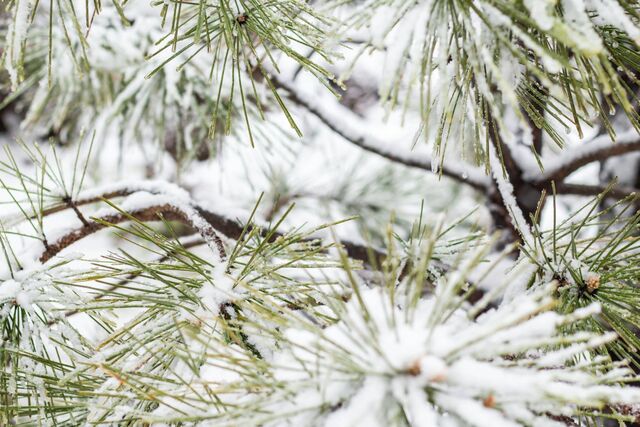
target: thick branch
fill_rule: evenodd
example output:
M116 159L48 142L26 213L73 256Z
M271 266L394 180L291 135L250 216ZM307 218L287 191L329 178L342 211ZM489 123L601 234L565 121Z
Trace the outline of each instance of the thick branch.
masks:
M495 185L489 195L489 207L496 226L506 229L510 232L509 240L516 241L520 235L526 245L531 243L529 223L524 212L531 213L531 203L523 204L523 190L527 189L527 184L522 177L522 170L514 158L509 145L504 142L497 126L488 111L488 135L490 142L488 149L489 162Z

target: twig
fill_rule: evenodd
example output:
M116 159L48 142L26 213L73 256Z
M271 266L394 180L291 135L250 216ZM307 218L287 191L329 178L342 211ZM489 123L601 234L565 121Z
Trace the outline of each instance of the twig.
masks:
M640 151L640 136L635 129L624 133L618 137L616 141L612 142L608 134L597 137L589 142L583 143L576 147L565 151L556 158L547 162L546 169L541 175L538 171L528 171L525 175L526 179L537 183L554 181L558 183L571 174L580 168L594 161L602 161L612 157L623 155L635 151Z
M133 219L144 222L153 221L157 221L163 218L170 220L182 222L197 230L206 241L213 240L219 255L222 259L226 258L226 253L224 247L220 238L211 224L206 219L206 225L194 222L190 215L181 208L175 205L166 203L159 205L154 205L130 210L126 212L119 212L103 215L92 219L87 224L64 235L48 246L39 258L40 262L44 263L72 244L102 229L107 227L107 224L117 224L129 221Z
M638 193L640 190L630 187L621 187L617 186L611 187L604 185L591 185L575 184L563 182L556 185L556 190L557 194L562 195L594 196L595 196L606 192L605 197L619 199L624 199ZM551 188L550 183L547 187Z
M64 196L63 201L67 206L68 207L72 209L76 215L76 216L82 223L85 227L91 226L87 220L84 216L80 211L77 206L73 200L70 196Z
M101 201L130 196L136 192L143 191L153 194L166 194L163 190L166 186L153 181L143 182L116 184L112 185L103 192L95 191L80 196L71 204L77 207L97 203ZM244 227L240 222L201 206L192 203L193 210L214 229L223 235L232 239L237 240L242 234ZM45 262L60 252L64 248L105 227L102 223L91 220L88 224L66 234L43 252L40 258L41 262ZM142 221L155 221L160 220L160 213L167 219L185 222L186 216L174 206L164 205L166 206L153 206L145 209L126 212L135 219ZM349 241L340 241L350 258L369 263L372 256L376 262L381 262L387 257L383 250ZM98 221L117 224L129 220L124 214L117 215L112 214L98 218ZM70 204L66 203L44 209L41 213L43 217L70 209ZM281 237L283 233L277 231L272 234L271 241ZM250 225L247 229L251 230L256 225Z
M275 86L284 90L292 101L312 114L330 129L346 140L369 152L383 157L406 166L426 170L432 172L432 157L423 151L418 152L391 145L366 132L368 125L354 113L337 102L328 109L318 102L309 94L276 76L270 76L270 79ZM441 174L467 184L481 191L486 191L491 185L491 181L480 168L458 162L458 164L446 163L441 165Z

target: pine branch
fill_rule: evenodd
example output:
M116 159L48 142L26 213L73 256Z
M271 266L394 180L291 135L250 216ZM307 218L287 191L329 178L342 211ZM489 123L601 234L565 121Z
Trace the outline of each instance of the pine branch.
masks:
M66 247L106 227L108 223L116 224L128 221L134 218L140 221L159 221L161 215L168 220L177 221L193 226L188 217L178 206L168 205L161 205L127 211L126 213L105 215L91 220L88 226L84 226L68 233L53 244L40 257L41 262L46 262ZM145 192L156 195L168 195L176 193L180 190L171 185L155 181L114 184L104 189L96 189L83 192L71 203L66 203L46 208L42 212L42 216L48 216L68 209L72 206L77 207L130 196L140 192ZM243 233L250 232L255 226L264 231L267 227L249 223L246 229L239 221L205 207L200 206L191 201L194 210L216 231L229 238L236 240L240 238ZM340 243L351 258L367 263L371 262L382 263L386 256L384 251L375 247L361 244L343 239ZM285 234L275 230L268 241L274 241Z
M169 203L153 205L92 217L89 223L77 229L70 231L49 244L47 249L40 255L39 260L44 263L72 244L94 233L111 225L134 220L145 222L164 219L172 221L179 221L197 230L206 242L213 241L216 249L221 259L226 258L226 253L222 241L212 226L206 220L200 221L198 217L181 206Z
M53 129L73 140L74 128L95 122L100 143L110 130L119 130L123 148L135 140L150 142L172 140L167 150L179 166L176 174L182 182L201 179L192 193L214 190L211 207L178 187L155 181L124 182L80 192L88 168L90 181L104 179L105 171L79 166L65 148L48 156L40 151L2 164L5 211L0 221L0 247L10 269L0 283L0 403L0 424L237 425L266 426L356 423L385 426L499 424L601 424L604 417L621 423L637 421L640 395L627 360L640 369L640 291L640 216L635 188L574 184L565 179L585 164L640 151L640 136L629 130L613 145L607 136L565 151L554 160L536 158L548 171L534 169L529 146L540 154L548 138L563 147L560 129L599 124L614 136L610 115L640 130L640 117L628 94L637 94L634 76L640 68L640 9L624 0L558 2L496 0L450 1L363 0L330 2L338 17L349 16L334 33L323 2L246 0L152 1L161 13L163 38L157 41L158 15L132 23L130 33L111 23L75 22L62 16L50 23L49 36L67 38L74 64L92 77L81 85L68 75L69 56L53 61L53 47L39 45L37 10L34 0L15 0L9 28L7 66L14 84L24 78L35 86L47 66L50 83L22 98L38 119L24 122L26 130ZM395 173L396 164L443 175L478 190L473 196L485 196L496 227L509 231L512 244L497 252L498 235L488 236L462 220L446 227L446 215L423 222L423 213L410 229L391 226L362 233L381 235L386 248L350 241L327 241L331 223L303 232L295 224L302 216L277 216L294 199L314 192L289 185L289 175L269 162L256 162L271 187L284 190L265 220L253 219L258 210L236 219L218 207L216 191L198 172L182 169L180 151L204 144L203 123L212 117L210 149L234 130L240 112L250 136L270 133L248 122L280 107L293 129L298 130L279 95L286 92L302 113L350 144L382 158ZM420 119L430 146L410 147L411 136L383 138L367 122L329 96L331 74L310 58L330 59L323 49L340 43L340 29L349 27L369 38L347 56L385 49L389 59L378 91L382 103ZM375 182L346 171L334 202L382 216L420 190L381 173ZM91 242L99 230L115 232L128 244L97 259L59 256L77 241ZM153 57L149 69L133 58L130 69L114 71L111 59L121 56L110 40L129 40L124 34L141 39L153 34L139 50ZM597 196L576 211L571 198L558 220L553 196L553 228L540 230L536 221L551 188L554 195ZM314 94L277 69L284 57L317 77L329 90ZM91 48L104 42L115 52L88 52L91 34L101 34ZM181 240L171 222L184 224L193 234ZM102 69L88 69L95 57L103 59ZM180 61L178 74L165 68L171 61ZM77 227L69 232L58 213ZM31 259L34 240L41 264ZM207 244L213 253L188 248ZM250 162L245 179L254 185ZM118 13L124 19L119 0L113 0ZM162 231L148 223L163 221ZM418 175L403 169L403 178Z
M581 143L580 145L564 151L556 158L545 163L545 170L542 174L540 171L527 171L525 177L535 183L550 182L552 181L559 182L580 168L590 163L597 161L603 161L613 157L624 155L633 152L640 151L640 136L637 130L633 129L619 135L613 143L611 138L608 134L600 136L588 142Z
M285 90L292 101L316 117L330 129L349 142L369 152L409 167L430 171L434 171L433 158L424 150L412 150L401 147L404 142L388 143L380 140L366 131L368 126L364 121L350 110L337 102L333 102L330 107L326 107L322 102L318 102L315 97L307 93L301 88L294 85L275 75L270 77L274 85ZM463 183L467 184L480 191L486 191L491 185L490 181L481 169L459 161L455 163L448 161L438 166L438 173Z
M192 219L178 206L169 204L147 206L143 208L129 210L113 214L112 213L89 219L89 223L58 238L40 257L40 262L46 262L66 247L112 224L117 224L133 220L145 222L158 221L162 219L181 222L195 229ZM69 209L73 206L77 207L130 196L140 192L144 192L156 195L164 195L179 194L180 190L174 186L155 181L113 184L103 190L98 189L82 192L75 201L43 209L43 217ZM234 219L190 201L195 212L216 232L236 241L244 234L249 233L256 229L265 237L269 227L264 224L260 225L254 222L244 225L242 220ZM358 260L369 266L382 265L388 257L387 251L374 246L343 239L338 242L351 259ZM267 243L273 242L287 234L278 230L271 230ZM451 266L433 259L433 264L442 272L450 271ZM205 240L190 241L190 246L205 244ZM479 289L470 299L474 300L483 295ZM317 239L312 236L304 240L312 241ZM210 235L211 231L205 231L200 234Z
M561 195L596 196L603 194L605 198L621 199L625 199L636 194L638 194L639 190L635 188L606 185L590 185L561 182L561 183L556 184L556 194ZM545 189L551 190L551 185L545 185Z

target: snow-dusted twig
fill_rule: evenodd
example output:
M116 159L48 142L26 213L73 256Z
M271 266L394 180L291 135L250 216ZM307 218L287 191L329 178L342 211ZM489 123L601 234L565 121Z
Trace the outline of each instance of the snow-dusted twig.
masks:
M49 244L38 259L44 263L72 244L106 227L110 224L117 224L133 220L144 221L156 221L162 218L182 222L197 230L204 240L219 256L222 261L226 258L226 252L222 242L214 227L191 206L179 203L172 202L170 198L159 196L144 192L136 192L129 196L128 203L124 203L118 210L110 210L109 212L96 214L79 228L70 231L57 238Z
M292 101L315 116L330 129L348 141L365 150L406 166L425 170L432 171L432 158L426 149L409 149L404 147L399 143L388 143L367 132L368 124L349 109L336 102L332 103L330 108L317 101L317 97L313 96L301 88L273 74L270 78L274 85L285 90ZM441 174L467 184L481 191L487 190L491 185L491 181L481 169L460 161L456 162L446 161L440 167Z
M603 135L596 138L589 142L584 143L574 148L568 149L556 158L552 159L545 163L545 171L541 174L539 170L533 170L527 171L524 175L525 179L535 182L548 182L552 181L559 182L580 168L592 162L605 160L609 158L640 150L640 136L636 130L632 129L618 136L615 142L612 142L609 135Z
M97 203L101 201L131 196L136 193L141 192L153 195L161 195L172 196L178 199L184 199L188 197L187 193L175 185L159 181L135 181L118 183L82 192L72 203L77 207ZM226 215L198 205L191 200L189 204L197 214L211 227L217 232L229 238L236 240L243 234L244 226L241 222ZM84 226L69 232L61 238L48 250L43 253L41 261L46 261L66 247L105 227L96 221L91 221L88 227ZM159 220L159 214L170 220L185 221L185 217L173 205L153 205L143 209L132 210L126 212L132 217L140 221L154 221ZM376 262L380 263L385 259L386 253L379 248L346 240L342 240L340 244L351 258L368 263L372 256ZM123 214L118 215L111 213L98 218L101 222L120 223L132 219ZM43 209L43 216L51 215L69 209L71 204L65 203ZM282 236L283 232L275 231L271 236L272 241ZM250 224L248 230L250 231L254 224Z
M509 180L509 175L502 170L500 161L492 145L490 148L490 157L492 172L496 182L497 188L503 203L509 214L514 228L521 236L526 245L533 241L529 225L514 194L514 188L512 184Z
M88 226L84 225L63 235L42 254L40 261L45 262L70 245L104 228L106 223L117 224L134 219L140 221L158 221L161 214L164 219L179 221L191 225L186 214L169 202L126 211L126 213L110 212L98 217L94 215ZM184 190L174 185L160 181L135 181L118 183L82 192L71 204L67 203L44 209L42 214L49 215L70 209L72 205L78 207L108 200L131 196L141 192L151 195L166 196L185 200L188 196ZM200 218L206 222L210 228L230 239L237 240L245 233L251 231L255 226L263 230L268 230L268 224L258 224L254 218L252 223L245 226L242 220L234 219L227 215L198 205L191 200L188 204ZM375 246L343 239L337 242L351 259L361 261L366 265L373 263L381 265L387 257L386 251ZM432 264L441 271L447 271L451 268L447 264L433 260ZM269 240L273 241L283 236L284 232L275 230L269 233ZM482 291L476 290L469 299L474 300L482 296ZM203 240L190 241L189 246L207 243ZM311 240L315 238L311 236L304 240ZM167 201L166 197L158 200Z

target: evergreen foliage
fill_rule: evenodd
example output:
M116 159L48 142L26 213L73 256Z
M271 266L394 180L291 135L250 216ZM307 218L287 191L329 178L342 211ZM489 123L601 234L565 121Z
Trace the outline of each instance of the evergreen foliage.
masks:
M638 204L640 133L640 4L634 0L368 0L356 1L174 0L93 2L1 0L0 31L3 41L0 89L0 425L337 426L493 426L632 425L640 421L640 216Z

